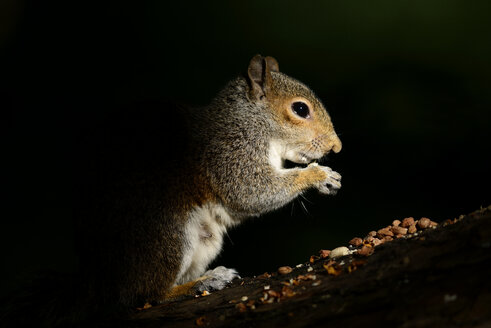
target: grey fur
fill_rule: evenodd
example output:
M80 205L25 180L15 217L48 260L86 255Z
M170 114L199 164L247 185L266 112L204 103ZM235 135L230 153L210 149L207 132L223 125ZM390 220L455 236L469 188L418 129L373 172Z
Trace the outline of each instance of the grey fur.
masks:
M296 141L298 130L286 125L278 124L278 119L265 102L251 101L248 97L248 84L245 78L239 77L228 84L207 107L194 110L191 115L195 124L193 125L195 152L201 154L198 159L205 175L210 182L210 187L228 209L238 218L259 215L276 209L285 205L309 188L317 188L327 195L340 187L340 175L336 172L327 178L326 183L297 188L293 182L301 169L291 169L288 174L280 175L272 168L268 160L269 141L275 139ZM330 118L320 102L311 90L303 84L281 73L273 72L274 89L305 97L311 100L321 108L322 119L326 120L326 127L335 135ZM330 168L325 168L326 173L333 172Z

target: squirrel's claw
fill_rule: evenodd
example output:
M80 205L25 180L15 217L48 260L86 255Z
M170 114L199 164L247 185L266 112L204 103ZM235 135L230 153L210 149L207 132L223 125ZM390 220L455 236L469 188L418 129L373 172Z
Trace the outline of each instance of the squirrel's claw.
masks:
M318 187L319 192L323 194L328 194L333 195L337 193L337 192L341 187L341 175L338 173L332 170L331 168L323 166L322 169L326 172L327 176L326 180L322 181Z

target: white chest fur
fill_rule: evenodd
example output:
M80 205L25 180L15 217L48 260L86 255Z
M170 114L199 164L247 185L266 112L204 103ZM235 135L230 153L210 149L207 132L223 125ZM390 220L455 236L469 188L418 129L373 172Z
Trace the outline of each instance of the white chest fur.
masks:
M223 236L227 228L236 224L224 208L220 205L209 203L203 206L194 208L189 214L185 230L185 238L183 255L181 267L175 283L180 284L193 280L199 277L206 271L207 267L215 258L221 250L223 241Z

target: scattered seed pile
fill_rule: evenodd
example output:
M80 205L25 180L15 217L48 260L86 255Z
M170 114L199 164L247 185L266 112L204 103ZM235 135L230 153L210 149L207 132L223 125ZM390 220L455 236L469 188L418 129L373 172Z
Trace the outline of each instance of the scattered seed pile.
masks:
M356 237L350 240L347 247L343 246L330 250L320 250L318 255L312 255L307 264L300 264L293 268L289 266L283 266L278 268L277 272L263 274L254 278L256 280L265 280L265 284L262 289L253 295L243 296L239 299L228 302L235 305L237 310L241 312L251 311L264 304L278 303L285 299L302 293L307 284L314 288L322 283L322 276L337 276L343 273L350 273L367 263L365 258L373 254L377 246L401 238L425 238L420 235L423 231L436 228L439 224L425 217L415 220L412 216L402 220L394 220L392 224L377 231L371 231L364 238ZM267 280L273 276L284 276L285 280L281 281L281 285L273 286ZM445 226L463 219L463 215L457 219L447 220L439 225ZM321 273L317 268L315 273L313 265L322 260ZM348 258L342 258L347 255L354 255ZM195 324L200 325L199 319Z
M425 217L418 220L415 220L412 216L404 219L401 221L396 219L388 226L377 231L371 231L364 239L356 237L349 241L349 246L356 248L356 252L358 255L367 256L372 254L375 247L398 238L410 238L418 236L418 232L429 228L436 228L439 224ZM447 225L455 222L451 220L448 220Z

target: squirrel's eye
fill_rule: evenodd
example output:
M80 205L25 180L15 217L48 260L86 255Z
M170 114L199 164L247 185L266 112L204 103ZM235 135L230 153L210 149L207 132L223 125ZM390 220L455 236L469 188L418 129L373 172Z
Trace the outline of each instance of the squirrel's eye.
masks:
M310 116L310 111L308 105L303 102L293 102L291 106L292 109L295 114L303 118L309 118Z

